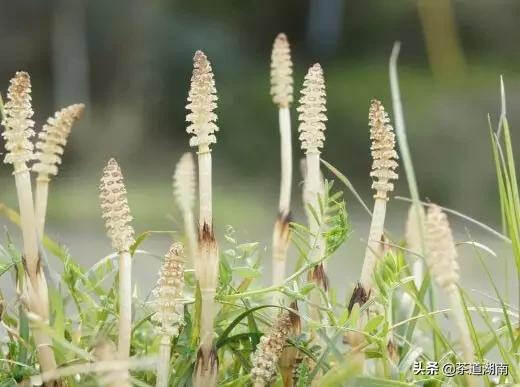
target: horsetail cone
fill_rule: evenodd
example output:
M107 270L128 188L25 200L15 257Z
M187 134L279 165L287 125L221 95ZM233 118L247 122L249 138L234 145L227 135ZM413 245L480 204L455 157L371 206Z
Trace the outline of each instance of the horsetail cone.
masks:
M4 104L4 115L2 120L2 124L5 129L2 134L5 141L6 155L4 159L5 163L13 165L16 172L22 169L26 169L26 163L34 158L33 151L34 147L30 139L35 133L33 129L35 123L31 118L33 114L31 103L31 83L29 73L22 71L18 71L10 81L7 96L8 101Z
M155 313L152 317L152 321L156 322L159 325L161 333L169 336L178 336L180 327L183 325L184 306L182 302L184 285L184 255L182 243L175 243L170 247L159 272L159 278L157 282L156 287L151 293L154 299L152 303Z
M35 209L39 239L43 239L47 206L50 176L58 174L58 165L61 164L61 158L63 154L65 146L73 124L79 119L83 112L84 108L84 104L74 104L63 109L55 113L54 117L50 117L38 136L40 140L36 144L36 151L35 156L36 162L32 167L32 171L39 173L36 180L35 199Z
M397 162L398 156L395 150L395 135L387 113L379 100L374 99L371 102L369 113L370 137L372 141L371 152L373 160L372 169L370 175L374 180L372 186L376 193L373 197L388 200L387 193L393 191L394 187L391 181L396 180L399 176L394 172L398 165Z
M319 153L324 144L325 137L324 132L326 128L325 125L327 118L325 114L326 110L326 100L325 85L322 67L317 63L312 66L308 71L303 84L302 95L299 100L300 104L298 108L300 125L298 130L300 133L301 147L307 153Z
M271 57L271 93L274 103L280 107L288 107L293 101L293 76L292 63L289 43L287 37L284 33L279 33L274 42Z
M108 236L112 242L112 246L118 253L129 251L130 247L134 241L134 230L130 223L133 219L129 207L121 170L116 160L112 158L108 162L103 171L100 187L100 201L102 212L102 216L105 221Z
M426 233L425 240L428 252L427 257L427 263L430 271L433 277L441 288L448 292L452 291L456 286L459 280L459 266L457 260L457 253L451 229L446 215L439 206L432 204L428 209L425 224Z
M191 80L191 85L187 99L189 103L185 108L191 111L185 120L192 123L187 128L187 132L193 135L190 140L190 146L199 148L199 152L209 151L209 145L217 142L214 133L219 130L216 124L217 116L213 111L217 106L216 102L218 99L215 86L214 77L211 65L206 56L201 50L195 52L193 63L193 72Z
M82 104L74 104L62 109L55 113L54 117L50 117L42 129L38 136L40 140L36 144L36 150L35 157L37 161L32 167L32 171L40 173L38 178L48 178L49 175L57 175L58 171L58 165L61 164L61 158L70 133L73 125L82 115L85 106Z
M283 311L278 317L271 329L267 335L262 336L256 350L252 356L252 366L251 373L254 386L264 386L268 385L275 374L277 369L277 364L279 359L283 352L284 346L293 326L293 320L291 317L291 312Z

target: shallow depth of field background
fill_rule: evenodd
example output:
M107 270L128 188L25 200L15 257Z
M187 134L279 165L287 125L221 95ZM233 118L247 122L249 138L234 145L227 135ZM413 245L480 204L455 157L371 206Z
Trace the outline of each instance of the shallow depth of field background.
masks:
M215 223L223 249L227 248L222 236L231 224L239 241L261 241L266 284L270 270L269 243L277 209L279 174L279 142L276 110L269 97L269 64L272 41L278 32L287 32L293 49L296 100L307 68L318 60L324 68L328 95L327 139L322 156L349 177L367 202L371 203L369 141L367 115L370 98L380 98L394 118L389 92L387 61L394 42L401 40L400 81L409 140L422 197L458 210L500 229L499 203L487 125L488 112L496 124L499 107L498 76L504 74L508 98L509 116L516 147L520 156L520 116L517 107L520 102L519 2L514 0L399 0L221 1L61 0L47 1L0 1L0 89L4 97L10 77L19 69L31 73L37 129L56 109L75 102L86 102L86 115L72 132L58 177L52 181L47 224L49 235L68 246L74 258L89 266L111 251L100 216L97 187L102 168L110 157L116 157L124 171L136 231L180 229L182 223L172 201L171 177L175 163L188 148L184 109L195 49L203 49L213 63L219 99L217 144L213 147ZM335 286L348 289L359 275L369 220L350 193L345 194L353 231L345 247L331 259L329 273ZM483 254L505 292L505 263L512 267L509 251L502 242L453 218L457 241L467 240L469 234L497 251L499 258ZM471 288L489 289L471 246L460 247L464 284ZM396 242L402 239L407 203L390 201L387 227ZM296 114L293 108L295 169L293 197L295 219L303 222L298 158L302 157L296 132ZM147 287L155 277L158 262L149 257L136 257L137 286ZM0 201L16 208L15 190L10 166L0 166ZM144 247L161 255L169 243L166 235L156 235ZM395 194L408 196L407 184L402 169ZM17 230L9 224L9 230L16 236Z

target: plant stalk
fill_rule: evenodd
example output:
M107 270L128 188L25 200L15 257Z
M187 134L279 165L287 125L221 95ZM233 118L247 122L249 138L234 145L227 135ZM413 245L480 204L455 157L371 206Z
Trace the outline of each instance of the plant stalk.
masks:
M280 213L284 213L288 214L290 210L291 187L292 183L292 147L291 124L291 120L289 107L281 107L279 110L279 121L281 145L281 183L280 190L279 209Z
M119 327L118 348L118 352L120 360L128 359L130 354L131 338L132 301L131 277L132 269L131 255L128 251L124 251L119 254Z
M461 296L456 285L452 285L449 289L446 289L454 318L460 335L460 341L462 352L462 360L467 363L474 363L474 354L473 345L463 310L463 303L461 299ZM469 387L473 387L477 385L474 377L470 375L466 375L466 379Z
M20 221L23 239L25 267L27 274L29 283L25 283L26 296L28 297L27 304L29 311L36 314L43 322L48 324L49 316L49 305L46 280L41 265L38 248L37 234L30 176L30 172L25 165L25 163L15 164L14 173L20 212ZM32 331L37 348L37 354L42 372L52 372L57 368L52 346L52 341L50 337L39 328L33 327Z
M48 199L49 185L50 180L48 176L39 174L36 180L35 199L35 212L38 236L38 240L41 241L43 240Z
M280 285L285 278L286 268L287 251L289 244L289 227L290 205L292 178L292 150L291 129L290 112L289 107L280 107L279 112L279 125L281 144L281 177L278 218L277 218L273 232L273 255L272 259L273 275L273 285Z
M324 192L323 182L320 170L320 152L307 152L306 157L306 162L307 166L306 171L306 191L307 201L306 205L311 205L314 209L316 214L321 218L320 209L320 200L323 196ZM310 260L312 262L317 261L323 257L325 249L325 242L323 237L321 234L319 220L315 218L312 214L308 214L309 228L311 235L311 247L314 249L311 251Z
M156 387L168 387L169 376L169 372L171 349L171 337L168 335L163 335L160 342L159 349L159 356L157 368L157 376Z
M212 161L211 152L207 146L199 149L198 156L199 178L199 228L202 228L206 224L212 229L213 220L212 219Z
M198 249L197 234L195 226L195 222L193 212L191 209L185 209L183 215L185 232L188 241L190 256L193 261L194 257L197 253Z
M214 325L215 303L214 299L215 297L215 289L201 289L201 317L200 340L200 346L205 354L209 354L212 347L214 335Z
M218 275L218 248L214 237L212 219L212 166L211 153L208 145L199 147L198 157L199 173L199 234L198 253L194 259L195 272L201 291L201 299L200 344L194 374L194 386L209 387L216 385L218 362L213 342L214 336L214 322L216 311L215 298Z
M373 214L369 234L365 256L360 279L360 282L367 294L369 293L372 286L372 276L377 262L381 255L383 248L382 250L381 240L383 236L387 200L379 197L376 197L374 204Z

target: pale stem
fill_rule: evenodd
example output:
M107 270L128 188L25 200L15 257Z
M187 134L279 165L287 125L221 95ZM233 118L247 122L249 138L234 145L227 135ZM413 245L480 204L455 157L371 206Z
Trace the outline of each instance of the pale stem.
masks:
M306 181L307 199L310 202L305 204L312 206L316 214L320 217L320 198L323 198L324 191L322 178L320 170L320 152L307 152L306 157L307 172ZM325 248L325 242L321 234L319 221L309 212L308 217L310 234L310 241L312 249L309 260L314 261L321 259Z
M422 258L418 258L413 262L412 269L412 273L414 282L417 289L420 289L421 287L424 276L424 264Z
M321 220L320 207L320 198L323 198L323 183L320 168L320 152L306 152L306 174L305 189L307 190L306 199L310 202L305 204L312 206L317 215ZM309 255L309 262L317 262L323 258L325 250L325 242L321 234L322 233L320 222L312 213L308 213L309 229L310 232L309 241L311 248ZM310 299L311 303L318 306L322 304L320 291L316 289L310 293ZM312 319L316 321L321 321L321 315L318 307L309 306L309 313ZM321 338L317 338L318 343L323 344Z
M199 179L199 228L201 229L205 222L212 229L212 162L211 153L208 148L205 149L201 148L198 153Z
M160 342L159 349L159 356L157 368L157 376L156 387L168 387L169 371L170 360L171 346L171 337L167 335L163 335Z
M35 203L35 214L37 222L37 228L39 242L43 240L45 225L46 214L48 198L49 183L50 179L45 175L39 175L36 180Z
M34 209L30 176L29 170L23 165L21 166L15 166L15 171L14 173L20 212L20 218L23 240L25 258L29 274L31 281L34 281L38 272L39 259L38 250L37 233L36 233Z
M288 107L281 107L279 110L279 125L281 144L281 176L279 206L279 215L273 231L273 255L272 259L273 277L273 285L278 285L282 283L285 276L286 268L286 264L287 242L284 237L284 225L281 220L285 220L290 211L291 186L292 182L292 149L291 130L290 111ZM279 294L274 294L274 303L279 300Z
M383 235L387 200L382 198L376 198L374 204L373 214L370 228L368 241L360 279L360 283L367 292L371 289L372 283L372 276L378 260L382 252L381 241Z
M119 359L124 360L129 358L131 337L132 290L131 287L131 266L132 266L130 253L127 250L119 253L119 309L119 326L118 349Z
M44 332L40 328L36 327L32 327L32 331L33 335L37 348L38 361L43 372L48 372L57 369L57 367L53 351L52 344L52 339ZM48 324L48 321L45 322Z
M212 347L213 335L213 329L215 309L214 300L216 289L216 280L217 270L212 270L218 260L218 253L212 244L206 247L204 239L200 251L199 263L196 267L196 275L201 288L202 298L201 323L200 345L205 355L208 355ZM213 233L212 226L212 162L210 150L206 147L205 149L201 147L198 152L199 174L199 203L200 207L199 218L199 232L203 239L202 229L205 223L208 226L211 234Z
M31 298L28 303L32 307L30 311L38 315L44 321L48 321L49 306L47 294L41 294L42 291L46 291L47 285L43 272L40 267L38 248L37 235L31 184L30 173L24 163L15 165L14 172L19 207L25 259L27 268L28 280L31 284L30 287L34 290L27 295ZM52 341L49 336L37 328L33 328L33 334L37 349L38 360L43 372L53 371L57 368L52 346Z
M460 335L460 341L462 352L462 360L467 363L474 363L474 354L473 345L463 310L463 303L456 285L454 285L445 290L447 291L453 315ZM475 380L471 375L466 375L467 382L469 387L477 386Z
M207 358L211 350L214 336L214 332L215 296L216 292L214 288L212 289L201 289L201 317L200 340L200 346L203 352Z
M279 109L279 124L281 144L281 180L279 206L279 212L285 215L289 214L290 208L291 189L292 177L292 151L291 128L290 111L288 107L283 107Z
M285 279L286 264L286 260L282 259L279 259L273 255L272 266L273 273L272 274L273 282L273 286L279 286L283 284ZM273 294L273 301L275 304L283 299L283 295L277 292ZM277 236L273 236L274 239Z
M197 232L196 234L195 223L193 212L191 209L185 209L183 212L184 225L186 236L188 241L190 256L193 262L194 258L198 251Z
M254 383L254 387L264 387L265 385L265 383L263 381L259 380L258 380Z

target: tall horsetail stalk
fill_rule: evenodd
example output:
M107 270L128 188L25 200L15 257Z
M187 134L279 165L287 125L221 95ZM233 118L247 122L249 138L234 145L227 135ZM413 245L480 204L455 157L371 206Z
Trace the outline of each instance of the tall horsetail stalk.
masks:
M474 351L472 339L466 321L463 303L458 287L459 279L459 266L457 260L457 253L451 229L446 215L438 205L431 204L428 209L425 222L425 228L426 232L425 243L427 250L426 260L431 274L438 284L448 296L453 316L460 335L460 343L462 351L462 360L470 364L474 362ZM466 378L469 386L475 386L477 381L471 376L466 374Z
M160 335L159 360L158 358L156 385L158 387L167 387L169 382L171 343L172 338L179 336L179 331L184 323L184 306L182 302L184 285L184 267L183 246L179 243L173 243L165 257L163 264L160 270L156 288L153 291L154 300L153 305L155 312L151 320L159 324L158 330Z
M374 206L367 245L360 280L360 290L369 296L372 286L372 276L378 260L381 256L383 251L381 243L383 236L386 211L386 207L388 199L388 193L392 191L394 187L391 181L397 179L398 175L394 172L398 165L396 160L398 156L395 150L395 135L391 126L389 117L380 101L375 99L371 101L369 113L370 139L372 140L371 151L373 161L372 168L370 175L373 179L372 189L376 191L374 198Z
M108 236L112 242L112 247L116 250L119 255L119 323L118 352L119 358L123 360L129 357L131 341L132 295L131 283L132 267L130 248L134 241L134 230L130 223L133 219L128 204L122 173L118 163L112 158L108 162L103 171L100 187L100 203L102 211L102 216L105 221Z
M273 231L272 244L273 285L280 285L285 277L287 253L289 242L290 201L291 197L292 173L292 141L291 128L290 105L293 101L293 89L292 64L289 43L285 34L280 33L274 41L271 58L271 93L273 101L278 107L279 113L279 126L281 145L281 178L278 214Z
M38 251L38 242L30 174L26 163L34 158L33 145L30 139L34 134L33 127L35 122L31 120L33 113L31 102L31 81L28 73L20 71L11 79L7 97L7 102L4 106L2 124L4 128L2 135L5 140L6 155L4 159L4 163L13 165L18 200L23 241L23 257L26 276L23 280L22 299L27 310L41 322L45 324L49 324L49 307L48 290ZM38 359L42 372L53 372L57 367L53 351L51 338L35 324L32 328ZM55 385L49 381L48 385Z
M297 109L300 123L298 130L300 132L301 148L306 152L305 164L304 197L306 212L311 206L319 217L320 202L324 194L324 186L320 168L320 149L324 144L325 121L327 121L325 104L326 102L325 83L322 69L320 64L315 64L309 68L305 78L299 101L300 105ZM314 216L307 213L309 222L310 240L310 261L317 261L324 257L326 247L319 220ZM326 292L328 281L324 269L323 263L319 263L310 271L309 278Z
M35 211L37 223L38 236L41 242L43 237L45 224L50 177L58 174L58 165L61 164L61 158L73 124L80 118L84 109L84 104L73 104L55 113L54 117L50 117L42 129L38 136L41 141L36 143L37 152L34 154L37 161L32 167L32 171L38 173L36 180L35 199Z
M214 335L214 321L216 314L215 298L218 276L218 247L214 235L212 213L212 165L210 144L216 143L215 132L219 130L216 124L217 115L213 111L217 106L217 98L213 72L209 61L203 51L197 51L194 56L194 66L188 98L188 104L186 108L191 111L187 116L186 120L191 123L187 128L187 132L193 135L190 140L190 146L198 147L199 193L199 230L198 253L194 257L194 263L195 273L201 293L200 345L194 372L195 386L207 387L216 385L218 369L218 361L215 347L213 343Z
M188 152L181 157L176 166L173 178L173 191L176 202L182 213L185 232L189 248L189 256L193 257L197 254L198 250L197 234L194 220L193 209L196 197L196 181L195 167L192 154Z

